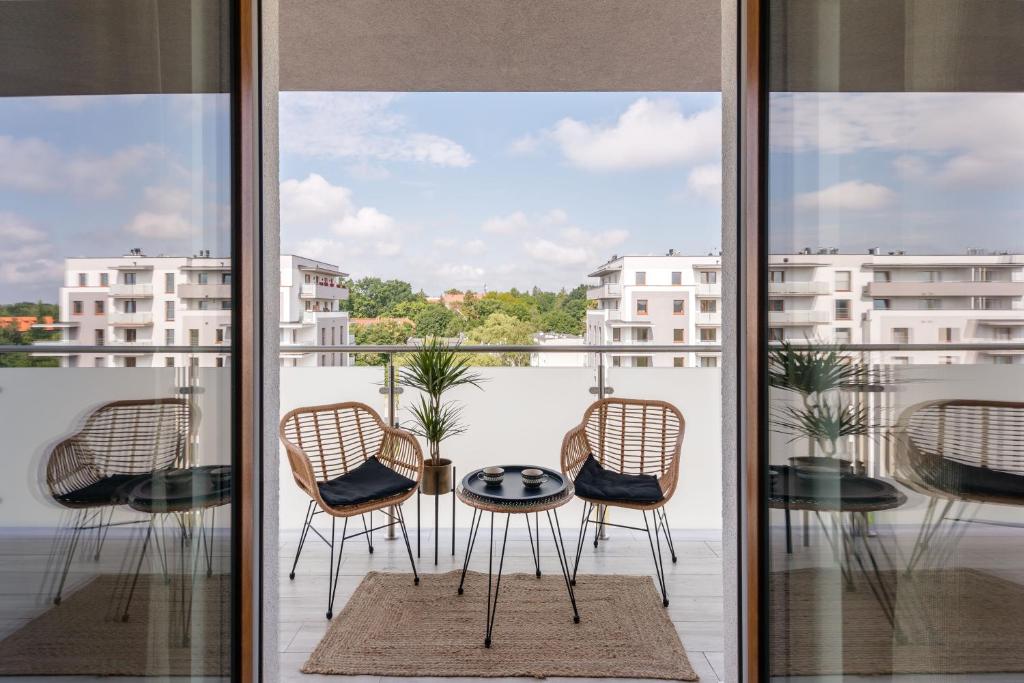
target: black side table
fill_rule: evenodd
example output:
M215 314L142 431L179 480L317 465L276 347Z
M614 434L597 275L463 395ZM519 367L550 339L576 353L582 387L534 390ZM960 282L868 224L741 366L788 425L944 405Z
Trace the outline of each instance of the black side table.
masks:
M466 574L481 522L486 512L490 512L490 533L486 627L484 643L487 648L491 645L510 519L513 514L524 514L529 529L529 515L544 512L547 517L563 577L572 608L574 624L580 622L574 591L570 581L570 570L556 510L573 499L574 489L571 482L558 472L541 467L551 483L550 493L544 490L528 490L522 484L519 473L525 466L507 466L504 482L499 491L489 494L479 486L473 484L482 470L471 472L457 489L456 494L461 501L474 509L458 593L463 594ZM495 581L493 562L494 556L494 514L506 514L506 519L501 552ZM537 523L537 546L534 558L537 577L541 576L539 561L540 529ZM531 529L531 551L533 551L533 533Z

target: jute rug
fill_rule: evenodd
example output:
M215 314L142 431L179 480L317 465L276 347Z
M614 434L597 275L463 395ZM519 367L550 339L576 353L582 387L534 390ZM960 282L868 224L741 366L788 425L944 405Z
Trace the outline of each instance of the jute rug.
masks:
M892 571L882 573L888 588L895 591L898 634L893 630L862 575L855 574L854 590L845 590L838 569L805 569L771 574L771 666L773 675L823 675L844 673L854 675L1002 673L1024 673L1024 586L976 570L941 570L917 571L910 577Z
M0 676L55 675L82 674L120 676L227 676L230 670L230 592L227 576L197 577L192 616L191 645L185 646L182 639L182 609L176 601L178 584L165 584L161 576L140 576L127 622L121 620L125 590L125 576L101 575L65 598L60 606L54 606L0 642Z
M527 676L541 678L550 676L656 678L698 681L651 577L581 575L575 590L582 622L575 625L562 575L507 574L503 576L491 649L483 647L488 576L472 572L467 576L465 595L456 595L460 572L456 572L422 575L420 587L414 586L411 575L369 572L301 670L307 673L420 677L429 676L495 677Z

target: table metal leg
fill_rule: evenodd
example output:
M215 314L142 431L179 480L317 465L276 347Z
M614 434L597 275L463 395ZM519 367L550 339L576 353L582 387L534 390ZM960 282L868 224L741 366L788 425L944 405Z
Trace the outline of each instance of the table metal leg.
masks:
M537 533L536 542L536 549L534 545L534 536L531 527L529 513L524 515L528 532L529 542L532 556L534 560L536 577L540 577L541 573L539 561L540 557L540 539L539 522L538 517L539 513L534 513L535 517Z
M557 510L546 511L547 516L560 566L572 607L574 616L574 623L580 623L580 618L570 577L568 561L568 556L565 550L560 525L557 514ZM554 516L554 521L552 521L552 512ZM539 536L539 526L538 528L538 538Z
M506 514L506 522L497 579L494 583L492 596L493 562L494 520L494 514L492 511L491 518L489 553L488 591L487 610L487 626L484 644L488 649L491 645L494 623L499 593L509 525L511 514Z
M484 513L476 508L473 508L473 517L471 521L469 537L458 591L459 596L464 593L464 583L474 545L482 518Z

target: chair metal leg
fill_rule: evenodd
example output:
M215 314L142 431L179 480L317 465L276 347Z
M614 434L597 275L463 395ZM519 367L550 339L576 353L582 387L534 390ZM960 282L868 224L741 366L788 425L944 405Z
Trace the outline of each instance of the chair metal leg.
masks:
M103 513L102 508L99 514L99 526L97 530L97 543L93 561L98 561L100 557L110 526L111 526L115 508L111 506L105 524L103 518Z
M127 622L129 618L129 611L141 569L142 564L145 558L149 543L154 531L154 520L151 518L143 545L140 551L139 557L136 568L127 598L124 611L121 618L122 622Z
M68 543L68 548L61 575L53 602L56 605L60 605L62 598L62 593L71 564L73 560L79 539L82 533L82 529L85 525L85 521L87 512L84 510L76 516L71 536Z
M370 517L370 525L371 526L367 527L367 523L365 515L361 515L361 519L364 529L364 533L366 537L368 545L368 552L373 555L374 549L372 543L372 511L369 513Z
M673 539L672 539L667 516L664 506L663 506L657 510L660 512L662 520L662 528L671 554L672 562L677 564L677 557L675 552Z
M304 519L304 523L297 548L291 571L289 574L289 579L294 580L295 576L295 572L311 523L314 511L315 501L310 500L307 508L307 512Z
M593 545L596 549L599 545L599 541L602 537L605 518L607 507L603 505L597 505L598 518L595 521L595 531Z
M348 518L345 518L342 535L339 545L336 564L334 560L335 530L336 518L332 516L331 549L331 561L328 587L329 591L328 608L326 613L326 617L329 621L333 616L333 608L336 592L338 579L340 574L344 545L347 534L347 530Z
M669 603L666 586L664 570L661 552L661 540L658 534L658 519L655 514L655 527L653 537L648 520L647 512L643 511L645 525L654 561L657 577L663 597L663 606L667 607Z
M397 512L398 520L402 531L403 537L407 551L414 574L414 585L419 585L420 581L412 551L401 505L399 505L394 508Z

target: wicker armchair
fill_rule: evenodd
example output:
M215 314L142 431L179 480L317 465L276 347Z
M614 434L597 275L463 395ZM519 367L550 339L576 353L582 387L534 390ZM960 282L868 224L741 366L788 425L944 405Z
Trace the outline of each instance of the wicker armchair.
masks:
M561 453L561 469L576 483L576 494L584 503L572 580L574 584L582 552L582 546L593 511L597 508L598 516L595 520L594 546L598 547L604 527L610 526L647 531L665 606L668 602L659 531L664 535L674 563L676 556L664 507L674 494L678 482L680 456L686 421L676 407L664 401L627 399L602 399L592 404L585 413L582 422L564 436ZM607 523L605 512L608 506L642 511L645 528ZM592 478L599 484L607 483L604 493L599 493L600 486L589 485ZM652 531L647 512L652 512L654 524ZM642 489L647 489L647 495L635 495ZM620 497L614 491L625 492ZM588 480L584 486L581 477Z
M1020 439L1024 431L1024 402L1015 402L956 399L923 402L907 408L897 422L894 464L894 477L905 486L930 498L908 569L912 570L936 541L955 542L958 536L957 523L951 523L947 539L938 533L952 506L959 502L960 511L952 516L954 520L965 520L967 508L973 504L1024 505L1024 442Z
M290 577L294 579L299 558L310 530L326 542L331 552L327 617L331 619L345 540L365 535L372 554L372 532L398 524L401 529L414 574L414 584L419 583L401 507L402 503L414 494L422 478L424 466L422 451L415 437L406 431L386 425L372 408L362 403L348 402L299 408L286 413L280 423L279 434L287 454L295 482L310 498ZM318 513L331 516L330 541L311 525ZM338 517L344 520L337 556L337 569L334 562L335 524ZM347 529L349 518L362 517L363 531L348 535ZM373 511L382 511L387 522L375 528L372 515Z
M196 422L194 410L186 398L158 398L153 399L123 400L107 403L90 414L81 430L56 445L49 454L46 471L46 483L51 497L60 505L75 511L69 536L63 543L64 561L54 600L58 605L71 563L84 530L97 530L97 540L94 558L98 558L116 507L124 505L133 486L154 472L184 465Z

